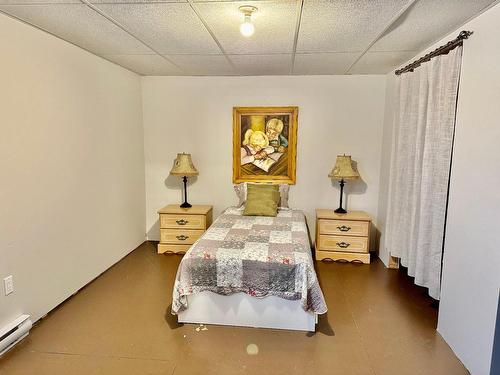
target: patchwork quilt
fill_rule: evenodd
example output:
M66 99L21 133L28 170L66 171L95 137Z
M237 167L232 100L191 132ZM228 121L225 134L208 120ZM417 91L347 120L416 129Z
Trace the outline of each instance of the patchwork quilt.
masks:
M187 295L207 291L225 295L241 292L260 298L272 295L289 300L300 300L304 310L320 314L326 313L327 308L314 268L304 214L300 211L287 209L279 211L277 217L243 216L243 209L231 207L218 217L211 226L187 252L179 265L173 292L172 315L188 308Z

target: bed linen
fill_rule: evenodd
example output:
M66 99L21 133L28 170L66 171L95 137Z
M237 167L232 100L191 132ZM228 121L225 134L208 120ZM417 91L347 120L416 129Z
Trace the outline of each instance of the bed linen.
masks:
M300 300L303 310L321 315L326 312L327 308L314 268L304 214L299 210L280 209L276 217L243 216L243 208L230 207L219 216L201 238L197 240L184 256L179 266L173 291L172 315L188 308L187 295L208 291L224 295L242 292L254 297L261 298L272 295L289 300Z

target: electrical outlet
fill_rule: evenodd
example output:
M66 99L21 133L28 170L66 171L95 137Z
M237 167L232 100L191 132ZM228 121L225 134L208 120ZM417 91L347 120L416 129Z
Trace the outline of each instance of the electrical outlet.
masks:
M4 283L4 287L5 295L9 295L10 294L14 291L13 276L11 275L3 279Z

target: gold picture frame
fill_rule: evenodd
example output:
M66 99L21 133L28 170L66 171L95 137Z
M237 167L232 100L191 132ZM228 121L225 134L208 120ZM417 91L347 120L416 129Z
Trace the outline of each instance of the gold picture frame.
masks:
M296 153L297 141L298 107L294 106L284 107L233 107L233 183L250 182L280 183L295 184L296 180Z

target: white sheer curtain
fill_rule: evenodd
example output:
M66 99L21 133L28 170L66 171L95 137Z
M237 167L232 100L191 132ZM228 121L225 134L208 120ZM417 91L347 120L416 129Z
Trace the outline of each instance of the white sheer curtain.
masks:
M429 288L429 296L439 300L440 292L441 264L449 177L462 50L460 45L446 55L438 56L409 73L405 73L399 76L399 96L394 121L393 143L386 234L386 246L392 256L399 257L402 265L408 268L409 276L415 276L415 284Z

